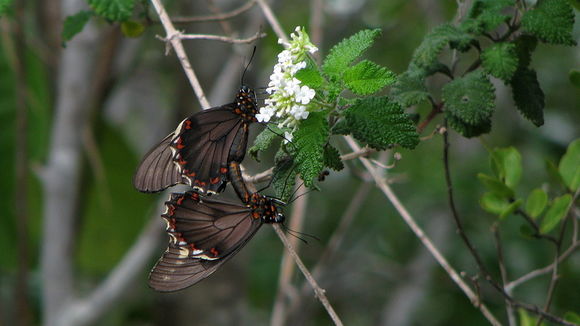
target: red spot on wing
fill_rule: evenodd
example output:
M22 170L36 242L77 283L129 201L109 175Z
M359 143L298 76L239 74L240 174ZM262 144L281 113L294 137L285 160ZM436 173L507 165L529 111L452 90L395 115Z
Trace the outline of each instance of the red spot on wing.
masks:
M215 177L215 178L210 179L211 184L217 184L220 180L220 178L219 177Z
M186 120L184 124L185 129L191 129L191 122L190 120Z
M228 169L226 167L222 167L221 169L220 167L220 173L225 174L227 173Z
M209 252L211 252L209 253L215 257L216 257L220 254L219 253L215 248L211 248Z

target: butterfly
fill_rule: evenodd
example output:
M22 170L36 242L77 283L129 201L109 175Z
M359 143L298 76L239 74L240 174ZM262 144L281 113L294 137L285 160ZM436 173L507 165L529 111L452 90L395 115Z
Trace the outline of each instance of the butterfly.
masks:
M139 165L133 179L134 188L142 192L157 192L179 183L187 184L195 190L201 193L210 195L223 191L229 179L228 174L228 165L232 162L241 162L245 155L248 139L248 132L249 124L257 121L255 116L258 112L255 91L243 85L237 94L234 102L221 106L208 109L197 113L183 120L176 129L148 152Z
M163 292L170 292L180 290L193 285L204 279L213 273L230 258L236 254L254 235L264 223L283 223L285 219L284 215L278 211L278 205L284 204L277 200L257 193L252 193L247 204L239 204L216 199L212 197L202 197L195 190L184 193L173 193L165 204L165 211L162 216L167 225L166 230L170 237L168 247L149 275L149 284L153 289Z

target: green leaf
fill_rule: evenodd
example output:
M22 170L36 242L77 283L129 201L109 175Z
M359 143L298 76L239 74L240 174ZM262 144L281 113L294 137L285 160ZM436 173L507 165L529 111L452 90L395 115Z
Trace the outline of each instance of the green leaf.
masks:
M439 54L446 45L450 44L453 48L457 48L463 51L467 50L470 44L473 39L472 36L465 32L450 24L443 24L433 29L430 33L426 35L421 44L417 48L413 54L412 63L422 68L428 68L435 64Z
M469 124L454 116L454 115L447 111L445 114L449 127L465 137L470 138L480 136L480 135L489 133L491 130L491 121L492 120L488 119L482 122L477 125L473 125Z
M565 195L555 198L549 208L544 217L540 226L540 232L545 234L550 232L566 215L568 211L569 206L572 200L572 196L569 194L565 194Z
M473 125L478 125L490 119L493 113L495 106L495 94L493 86L485 74L481 71L477 70L469 73L446 84L442 90L442 98L445 103L445 107L453 116L458 118L464 122Z
M322 67L324 72L328 75L334 78L339 78L352 62L361 56L363 52L367 50L373 44L375 40L381 33L380 29L373 30L363 30L346 39L345 39L333 47L328 55L325 59Z
M382 150L389 148L391 145L396 144L406 148L413 149L419 142L419 138L415 126L408 116L400 106L386 97L371 97L360 100L354 105L346 110L345 116L352 133L355 138L375 149Z
M360 95L367 95L372 94L393 83L396 79L395 74L386 68L367 60L364 60L353 66L346 69L343 76L343 80L348 88L354 93Z
M532 191L528 197L525 207L525 212L533 218L537 218L544 210L547 204L548 200L548 195L541 188L537 188Z
M505 219L506 217L510 215L514 212L520 207L523 202L521 199L518 199L518 200L510 204L500 213L499 218L501 220Z
M535 326L536 324L536 319L528 314L525 310L521 309L519 309L518 312L519 312L520 322L519 326Z
M275 164L272 176L272 186L274 187L277 197L283 201L287 201L292 194L294 189L296 179L297 171L293 160L291 156L290 156L281 149L280 149L276 155L275 160Z
M503 8L514 5L514 1L510 0L475 0L468 14L468 18L471 18L477 25L468 22L466 26L470 25L473 32L480 33L486 31L491 31L497 28L502 23L509 20L509 16L502 13Z
M564 320L574 323L579 324L580 326L580 315L574 312L570 311L569 311L564 314Z
M508 187L502 182L496 178L486 175L480 172L477 176L479 179L489 191L500 197L508 199L514 197L514 191Z
M121 30L123 34L127 37L134 38L139 37L145 30L145 25L141 24L140 22L132 21L123 21L121 25Z
M93 14L91 11L81 11L76 14L71 16L66 17L61 34L61 37L63 41L63 46L69 41L77 34L81 32Z
M571 84L578 88L580 88L580 70L579 70L574 69L569 72L569 79Z
M536 234L536 232L527 224L522 224L519 229L520 233L524 238L529 239L533 239Z
M316 67L307 66L307 67L300 70L296 73L295 77L300 80L302 84L314 89L318 89L324 84L324 79Z
M349 135L352 131L348 122L345 118L339 120L339 121L335 123L331 130L331 133L335 135Z
M135 3L135 0L88 0L89 4L96 14L103 17L108 20L113 21L124 21L131 17Z
M509 82L518 67L518 58L515 49L515 44L511 43L497 43L483 51L481 55L482 63L484 70L494 76L507 82Z
M543 110L545 105L544 94L538 82L536 72L533 70L526 68L520 68L515 73L510 83L516 107L523 116L539 127L544 124Z
M428 100L429 94L425 85L425 80L426 74L424 70L414 66L410 66L408 70L399 76L398 76L397 80L390 90L394 100L403 107L408 107Z
M257 161L260 162L258 155L259 153L264 151L268 149L275 140L282 139L281 135L282 136L286 130L281 129L274 125L270 125L260 133L256 138L253 145L249 150L249 154Z
M524 68L528 67L531 61L531 56L537 45L538 41L536 37L527 34L523 34L518 37L514 42L516 47L516 51L518 58L519 67Z
M545 163L546 172L547 172L549 176L552 180L553 181L557 183L564 184L564 182L561 175L560 175L558 166L554 162L550 160L546 160Z
M506 198L502 197L490 192L485 192L480 200L480 204L483 209L488 212L495 215L501 215L505 211L510 208L510 203Z
M575 139L568 147L567 151L561 159L559 164L558 171L567 187L573 192L576 192L580 186L580 139Z
M7 11L10 6L12 5L13 1L14 0L0 0L0 16L4 15Z
M498 178L506 184L509 188L514 189L520 181L522 173L522 161L520 153L513 147L508 147L506 148L498 148L493 150L491 154L491 159L492 169Z
M326 117L322 112L312 112L308 118L300 123L299 129L294 132L294 138L293 142L297 149L295 160L297 168L306 187L313 188L314 186L313 179L318 177L324 166L324 145L327 143L329 135L329 129Z
M324 148L324 165L336 171L341 171L344 167L344 165L340 157L340 153L339 152L336 148L329 144L327 144Z
M529 33L536 36L542 41L547 43L569 45L577 45L572 34L574 23L574 13L570 3L566 0L543 0L537 2L537 6L533 9L526 12L521 20L522 28Z

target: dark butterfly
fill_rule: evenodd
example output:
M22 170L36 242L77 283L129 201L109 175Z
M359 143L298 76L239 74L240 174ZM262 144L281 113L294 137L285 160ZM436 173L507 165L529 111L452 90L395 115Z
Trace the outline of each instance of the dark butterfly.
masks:
M251 194L247 204L243 205L200 196L197 192L192 191L185 193L173 193L166 203L166 211L162 216L167 224L166 229L170 237L169 245L166 251L152 270L149 277L149 285L157 291L166 292L176 291L193 285L210 275L244 246L264 223L282 223L285 218L278 210L279 201L256 193Z
M202 111L183 120L176 129L146 154L139 166L133 179L133 183L136 189L143 192L157 192L179 183L187 184L202 193L212 194L223 191L228 181L228 165L232 162L242 162L246 152L249 124L258 120L254 117L258 111L254 90L242 85L234 102L221 106Z

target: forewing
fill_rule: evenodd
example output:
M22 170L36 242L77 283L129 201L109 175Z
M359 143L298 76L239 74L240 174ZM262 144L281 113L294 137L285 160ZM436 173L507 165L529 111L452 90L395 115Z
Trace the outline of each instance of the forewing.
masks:
M181 174L178 168L173 162L173 151L170 145L174 137L174 133L171 133L147 153L139 165L133 179L133 184L136 189L142 192L157 192L165 189L178 183L182 180Z

